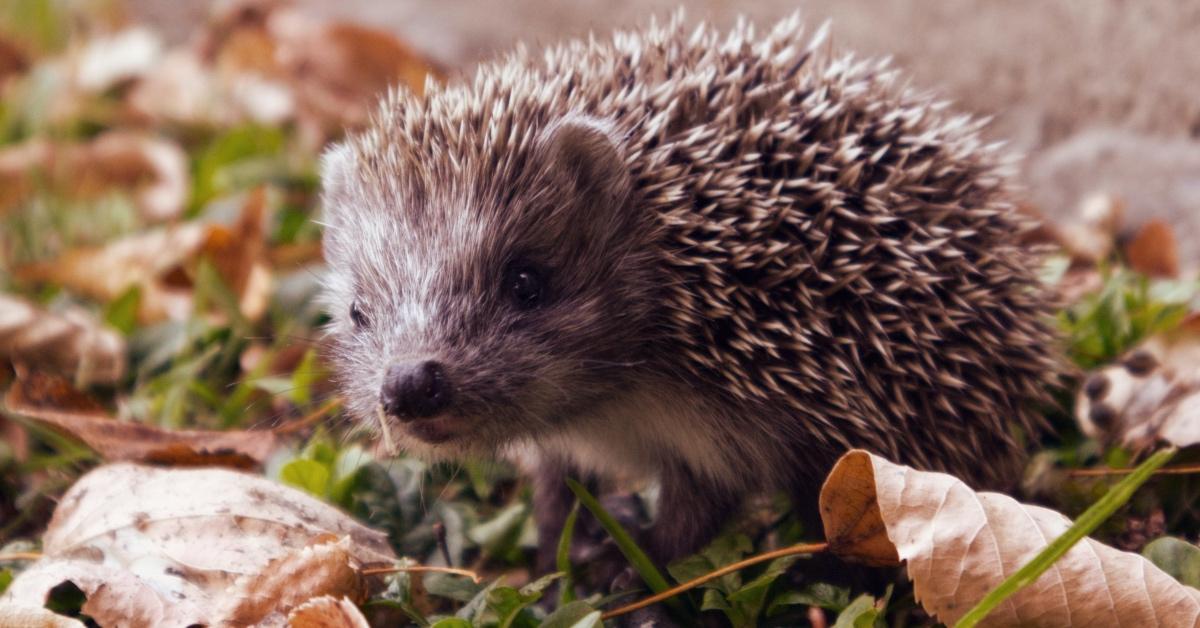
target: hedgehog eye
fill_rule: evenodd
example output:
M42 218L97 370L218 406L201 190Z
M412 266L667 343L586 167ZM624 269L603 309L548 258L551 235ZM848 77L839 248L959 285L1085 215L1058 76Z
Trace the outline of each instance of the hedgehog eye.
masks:
M356 300L351 303L349 315L352 321L357 329L365 329L369 324L369 320L366 315L362 310L359 302Z
M543 273L530 263L516 263L511 265L505 273L504 282L504 290L515 305L521 309L533 309L540 305L545 297L545 282Z

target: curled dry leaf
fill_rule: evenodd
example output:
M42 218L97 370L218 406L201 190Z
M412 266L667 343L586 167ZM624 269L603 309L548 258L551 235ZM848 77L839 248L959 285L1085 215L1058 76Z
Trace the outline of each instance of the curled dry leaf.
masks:
M16 380L4 398L6 412L30 418L76 438L96 451L107 461L135 461L178 466L222 466L247 469L260 466L278 447L278 438L273 432L264 430L239 430L217 431L187 430L171 431L136 422L116 420L103 411L100 406L59 378L39 373L30 373Z
M1200 314L1193 314L1176 328L1148 339L1123 357L1118 363L1096 371L1086 379L1078 394L1076 406L1076 419L1084 433L1094 438L1119 442L1136 449L1146 449L1161 440L1183 448L1200 443Z
M166 140L137 132L109 131L86 143L55 143L37 139L3 149L0 154L0 210L10 209L26 201L41 185L76 199L95 198L116 190L129 190L142 216L149 220L160 221L179 216L187 202L190 186L187 157L179 146Z
M16 297L0 294L0 360L53 370L71 377L82 384L95 382L109 384L116 382L124 375L126 367L126 344L120 334L104 325L84 310L73 309L62 312L51 312Z
M289 628L369 628L369 624L356 605L346 598L338 599L332 596L324 596L310 600L295 608L288 617Z
M975 492L953 476L896 465L863 450L853 450L840 459L827 479L820 496L821 513L831 550L845 558L878 564L894 558L904 562L918 602L941 622L951 625L1008 576L1016 571L1071 525L1070 520L1053 510L1020 503L999 493ZM1064 626L1071 625L1120 626L1191 626L1200 622L1200 591L1180 584L1140 555L1124 552L1085 538L1037 579L1004 602L983 621L990 626Z
M358 572L358 566L352 558L349 537L308 546L272 561L260 572L239 578L225 600L226 606L219 615L237 625L283 625L291 611L312 598L317 591L324 596L344 597L359 603L365 601L368 595L366 583Z
M1155 219L1147 222L1134 233L1124 245L1125 260L1133 270L1149 276L1171 278L1178 277L1180 270L1178 247L1174 231L1165 221Z
M277 613L281 619L299 602L322 595L357 595L367 587L357 576L360 566L392 563L395 559L383 533L368 529L336 509L304 493L257 476L222 469L165 469L129 464L115 464L98 468L80 479L61 500L43 538L43 558L15 578L0 604L42 605L49 589L69 579L89 597L84 611L104 625L118 625L100 618L136 618L135 625L226 625L230 613L240 613L253 606L255 615L267 618ZM266 608L266 594L278 592L277 607Z

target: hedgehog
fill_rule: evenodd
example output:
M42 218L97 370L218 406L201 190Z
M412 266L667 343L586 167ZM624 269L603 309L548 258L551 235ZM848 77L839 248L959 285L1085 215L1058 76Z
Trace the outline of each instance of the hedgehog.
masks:
M663 563L702 548L749 496L773 490L793 495L798 511L812 516L821 480L840 453L857 446L915 467L950 472L979 487L1002 488L1015 481L1024 453L1020 443L1044 427L1039 408L1056 379L1059 363L1046 295L1035 274L1038 255L1019 242L1032 225L1014 211L1003 147L981 140L982 123L909 86L888 62L837 53L827 41L828 23L810 37L794 15L760 37L746 20L724 33L704 24L691 30L678 15L663 25L564 43L535 56L522 48L478 70L471 81L427 86L423 97L394 89L383 98L369 126L327 149L322 158L331 350L347 409L410 454L431 460L510 459L531 470L541 569L553 568L553 546L572 498L562 478L570 476L602 486L657 485L657 518L639 533L650 555Z

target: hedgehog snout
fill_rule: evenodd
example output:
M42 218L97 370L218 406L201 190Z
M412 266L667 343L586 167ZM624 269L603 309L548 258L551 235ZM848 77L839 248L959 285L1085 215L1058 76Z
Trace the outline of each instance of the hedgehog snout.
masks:
M427 359L418 359L398 362L389 366L386 371L380 393L380 400L384 410L388 415L407 421L432 417L445 410L451 400L451 384L442 365L436 361Z

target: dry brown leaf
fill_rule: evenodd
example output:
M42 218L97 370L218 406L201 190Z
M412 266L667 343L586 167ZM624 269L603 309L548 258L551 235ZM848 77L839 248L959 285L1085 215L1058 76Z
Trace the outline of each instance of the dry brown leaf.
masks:
M1174 278L1179 276L1180 266L1177 243L1173 229L1164 221L1155 219L1143 224L1124 246L1125 259L1132 269L1147 276Z
M1135 449L1145 449L1162 440L1183 448L1200 443L1200 314L1193 314L1175 329L1148 339L1122 357L1117 364L1100 369L1087 378L1077 395L1076 418L1083 432L1094 438L1119 442Z
M0 90L9 79L24 74L30 66L29 58L19 46L4 37L0 37Z
M1022 566L1071 525L1071 521L1056 511L1021 503L1003 494L974 491L948 474L916 471L858 449L841 457L827 479L820 496L821 510L830 549L847 558L877 562L888 555L885 542L905 565L918 602L942 623L953 624L997 585ZM1107 626L1191 626L1200 622L1200 591L1180 584L1140 555L1124 552L1085 538L1036 580L1001 604L982 623L989 626L1057 626L1080 625Z
M129 190L142 216L149 220L162 221L179 216L187 202L190 186L187 157L179 146L166 140L142 133L111 130L86 143L54 143L36 139L0 150L0 209L9 209L27 200L40 184L75 198L95 198L116 190Z
M278 591L286 608L255 607L256 612L283 617L298 603L324 594L342 595L363 590L364 583L348 583L349 567L389 564L396 560L383 533L366 528L338 510L306 494L258 476L220 469L165 469L129 464L114 464L98 468L81 478L63 497L43 538L43 558L20 574L0 600L0 604L42 604L49 589L69 579L89 596L86 612L93 617L137 618L136 625L225 625L225 611L241 610L246 599L262 602L267 591Z
M241 577L235 584L226 599L226 607L220 612L220 616L238 625L282 625L291 611L317 595L346 597L357 603L364 602L368 596L367 585L352 558L349 537L339 540L335 538L302 549L272 561L258 573Z
M0 294L0 360L49 369L70 376L82 385L94 382L109 384L116 382L124 375L126 366L126 348L124 338L118 333L99 322L86 311L75 309L59 312L50 312L16 297Z
M278 438L273 432L264 430L241 430L219 431L187 430L172 431L136 422L116 420L106 413L94 402L74 389L62 379L39 373L32 373L15 380L5 397L5 408L7 412L29 418L68 434L94 449L107 461L135 461L176 466L222 466L247 469L260 466L278 447Z
M426 76L435 74L429 63L419 57L390 33L349 23L315 23L295 11L280 11L273 15L269 23L270 32L278 42L278 58L291 79L302 117L312 121L328 133L336 133L343 127L355 128L365 124L377 97L392 85L401 84L419 94L423 92Z
M252 321L259 319L266 311L269 302L271 283L271 273L266 261L267 253L266 243L269 214L265 188L260 187L250 193L243 206L238 222L231 227L217 226L210 228L202 251L216 268L232 292L239 297L239 308L243 316Z
M324 596L310 600L295 608L288 617L288 628L369 628L369 624L356 605L347 598L338 599L331 596Z

